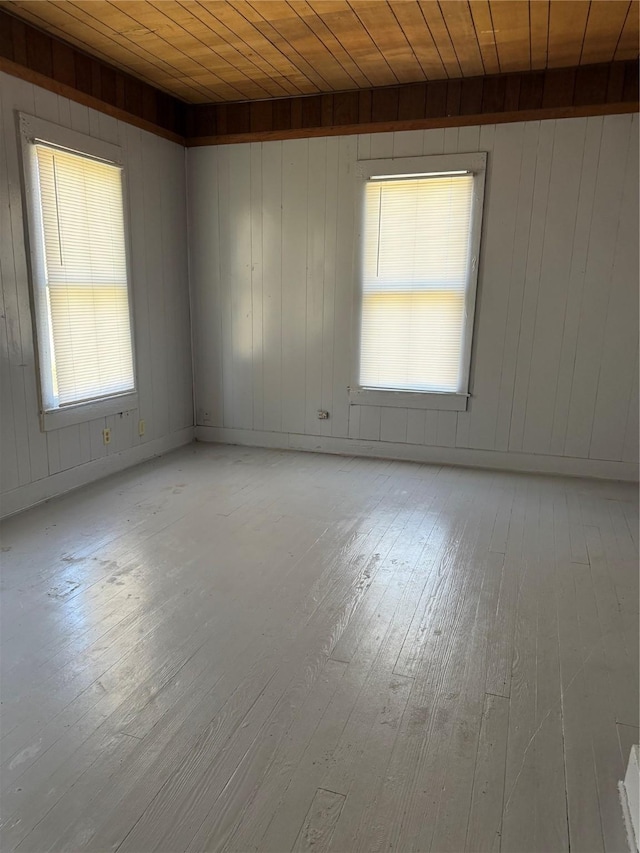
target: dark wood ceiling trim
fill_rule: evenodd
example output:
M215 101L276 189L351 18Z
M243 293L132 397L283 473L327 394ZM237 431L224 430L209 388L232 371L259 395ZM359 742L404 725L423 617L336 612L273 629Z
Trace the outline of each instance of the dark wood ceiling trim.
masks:
M68 98L184 145L185 104L178 99L100 60L0 9L0 70L21 78Z
M187 104L0 9L0 69L149 131L190 146L404 130L634 112L638 110L638 60L541 71L492 75L279 99L200 105Z
M638 108L638 60L541 71L505 74L368 89L305 97L294 97L274 100L187 106L185 134L188 146L192 146L431 128L636 112Z

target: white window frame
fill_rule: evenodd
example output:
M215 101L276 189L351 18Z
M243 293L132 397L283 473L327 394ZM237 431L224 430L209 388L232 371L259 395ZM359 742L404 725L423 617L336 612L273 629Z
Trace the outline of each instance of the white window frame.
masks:
M355 267L355 301L353 314L354 322L353 339L356 343L353 364L352 384L349 389L350 405L363 405L458 411L466 411L469 397L469 382L481 240L487 156L486 152L462 154L430 155L425 156L360 160L356 165L358 201L357 214L357 233ZM363 291L362 248L365 223L365 185L372 177L391 176L411 176L456 171L465 171L474 175L471 229L471 254L470 273L465 302L466 317L462 360L463 380L461 390L456 392L414 391L364 388L359 384L360 370L361 330Z
M27 242L32 302L32 316L38 383L41 429L47 431L137 409L138 405L137 379L129 226L129 208L125 166L122 149L117 145L24 113L18 113L18 117L24 180L24 204L26 215L25 237ZM43 258L41 249L39 198L40 191L35 163L34 143L44 143L83 156L103 161L121 168L128 298L134 383L134 390L101 399L67 405L53 409L46 409L43 402L42 381L43 361L46 357L46 348L40 343L49 330L42 330L40 322L40 301L44 295L40 282L44 279Z

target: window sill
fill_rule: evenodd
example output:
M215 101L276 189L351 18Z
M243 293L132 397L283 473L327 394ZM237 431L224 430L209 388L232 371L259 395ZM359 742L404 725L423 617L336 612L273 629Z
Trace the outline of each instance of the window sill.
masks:
M466 411L469 398L469 394L453 393L423 392L415 392L396 390L385 390L361 388L349 389L349 405L391 407L451 411Z
M134 392L99 400L75 405L53 410L46 411L41 414L42 431L49 431L94 420L100 418L138 409L138 392Z

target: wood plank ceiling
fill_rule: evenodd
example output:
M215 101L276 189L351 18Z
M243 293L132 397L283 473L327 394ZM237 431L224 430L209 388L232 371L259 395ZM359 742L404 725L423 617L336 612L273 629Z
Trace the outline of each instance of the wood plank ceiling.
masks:
M0 0L1 6L46 31L189 103L226 102L293 96L435 80L635 59L638 55L639 0L387 0L184 0Z

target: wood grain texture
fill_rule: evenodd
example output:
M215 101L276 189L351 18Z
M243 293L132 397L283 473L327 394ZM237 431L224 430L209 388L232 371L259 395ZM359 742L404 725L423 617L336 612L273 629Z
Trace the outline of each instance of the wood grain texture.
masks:
M47 74L55 63L57 74L64 74L65 58L58 48L39 51L37 44L49 45L51 35L81 49L77 67L92 61L83 51L114 67L115 73L131 75L188 103L224 102L302 95L478 76L500 72L518 72L638 58L638 0L582 0L569 4L564 0L496 0L424 2L417 0L312 0L229 2L206 0L173 3L129 1L118 5L100 0L3 0L3 6L34 30L23 47L29 62ZM96 81L101 84L103 74L98 70Z
M154 442L178 435L193 423L190 335L190 311L187 287L186 182L183 147L9 75L0 74L0 90L3 142L0 157L0 183L2 198L2 232L0 261L4 310L1 323L3 332L2 440L3 444L2 491L8 506L20 506L20 493L40 488L43 497L50 497L45 481L77 469L79 482L85 482L81 468ZM121 146L126 167L131 244L131 262L139 406L137 411L67 427L46 433L40 431L36 363L32 330L26 243L21 200L21 165L15 123L15 111L23 111ZM106 447L102 440L102 430L107 426L112 430L112 442ZM145 435L139 436L138 420L145 420Z
M584 116L638 111L637 94L623 82L637 78L637 63L631 61L542 71L499 74L364 90L357 93L340 93L278 102L278 112L261 112L262 121L259 128L248 121L249 107L243 104L193 105L188 107L186 121L187 145L192 146L293 138L443 127L451 127ZM357 112L344 100L352 94L359 96L361 109ZM458 0L449 1L447 8L455 6ZM501 0L501 5L508 5L508 0Z
M637 227L637 116L609 116L273 142L257 144L250 179L246 159L236 160L242 145L232 146L219 180L212 166L228 147L188 150L189 180L198 189L191 202L193 292L198 304L215 306L217 298L236 299L250 288L263 320L255 348L245 350L226 336L235 323L250 324L239 306L232 306L219 336L216 315L198 311L194 316L194 341L207 360L197 365L198 424L214 427L224 391L225 440L297 446L332 450L330 439L362 440L362 453L378 442L380 454L421 453L422 449L487 451L498 466L525 454L532 469L569 470L562 466L583 459L623 462L632 459L637 387L637 262L632 234ZM357 159L480 151L488 151L488 170L469 402L467 412L428 411L420 415L402 408L350 405L348 390L357 342L351 319L356 292L354 262L357 195L354 175ZM239 254L224 239L218 261L211 254L218 216L250 223L263 234L262 251L249 258L250 244ZM242 190L242 204L220 193L226 180ZM250 416L251 399L262 399L265 413ZM233 387L236 400L231 411L225 406ZM319 409L330 411L329 420L317 420ZM216 268L221 261L227 273L218 280ZM350 453L348 442L333 449ZM250 266L260 264L260 279Z
M0 68L88 106L179 142L188 137L190 144L260 140L427 127L618 112L637 108L637 53L613 54L607 45L617 43L637 19L633 4L613 2L610 15L602 11L602 0L575 4L587 24L577 31L560 3L552 4L550 54L559 55L537 74L529 73L529 17L522 18L525 3L468 4L452 0L442 7L407 2L309 3L305 2L203 3L162 4L132 1L121 7L99 0L60 3L32 0L28 3L13 2L0 5ZM579 31L585 34L585 46L579 51ZM556 64L573 66L555 71Z
M2 524L2 739L0 743L3 851L153 851L376 851L568 849L618 851L625 840L615 786L624 770L628 743L637 738L637 490L631 484L454 468L403 462L195 444L7 520Z
M322 789L318 789L292 850L296 853L303 853L303 851L327 851L331 849L331 843L334 830L344 804L345 797L339 794Z
M49 89L58 95L73 99L86 106L101 110L118 119L123 119L176 141L183 141L185 120L184 103L172 95L138 79L131 74L105 63L102 59L91 57L74 46L50 35L7 12L16 10L6 6L0 9L0 29L7 37L0 40L0 70L16 75ZM81 40L78 47L87 49Z

